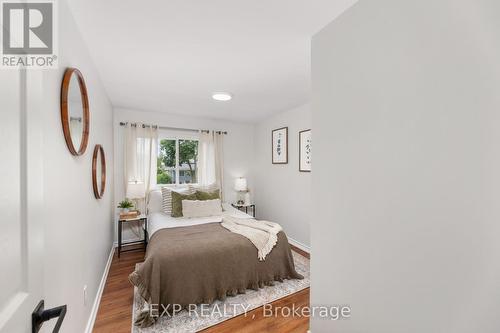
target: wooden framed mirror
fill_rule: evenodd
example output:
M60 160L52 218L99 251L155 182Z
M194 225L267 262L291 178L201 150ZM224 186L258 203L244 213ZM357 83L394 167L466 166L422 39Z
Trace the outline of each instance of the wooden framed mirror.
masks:
M98 144L94 149L92 161L92 173L93 189L96 199L101 199L104 195L106 183L106 165L105 154L104 150L102 146Z
M88 144L89 136L89 116L90 118L88 95L87 90L83 76L79 70L75 68L67 68L64 74L61 90L61 118L64 136L68 148L72 155L79 156L85 153Z

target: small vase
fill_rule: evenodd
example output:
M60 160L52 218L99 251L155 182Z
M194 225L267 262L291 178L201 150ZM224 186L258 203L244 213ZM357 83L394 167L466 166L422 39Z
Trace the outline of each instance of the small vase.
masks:
M129 208L122 208L122 213L126 214L129 213Z

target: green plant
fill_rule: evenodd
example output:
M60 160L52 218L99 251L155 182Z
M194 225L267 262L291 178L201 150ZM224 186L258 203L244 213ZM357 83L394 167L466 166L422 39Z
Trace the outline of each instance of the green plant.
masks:
M172 179L170 175L159 168L158 167L157 176L157 184L170 184L172 183Z
M124 199L124 200L119 203L118 208L125 209L129 209L134 207L134 205L132 201L131 201L127 198Z

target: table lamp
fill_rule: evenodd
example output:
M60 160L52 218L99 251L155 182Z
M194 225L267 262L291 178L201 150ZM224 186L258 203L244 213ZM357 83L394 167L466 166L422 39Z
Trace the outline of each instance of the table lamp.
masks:
M237 205L241 205L245 204L245 201L243 197L248 191L247 183L247 179L242 177L235 179L235 186L234 188L236 192L237 190Z
M134 181L136 182L132 182L128 183L126 194L126 197L133 200L134 201L136 210L140 210L138 208L138 200L145 198L145 184L142 182Z

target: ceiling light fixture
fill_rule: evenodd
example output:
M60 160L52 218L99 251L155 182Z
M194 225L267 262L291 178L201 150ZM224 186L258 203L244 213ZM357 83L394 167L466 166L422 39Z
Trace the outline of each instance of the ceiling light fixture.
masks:
M212 94L212 98L215 100L220 101L228 101L232 99L232 94L231 94L227 92L216 92Z

